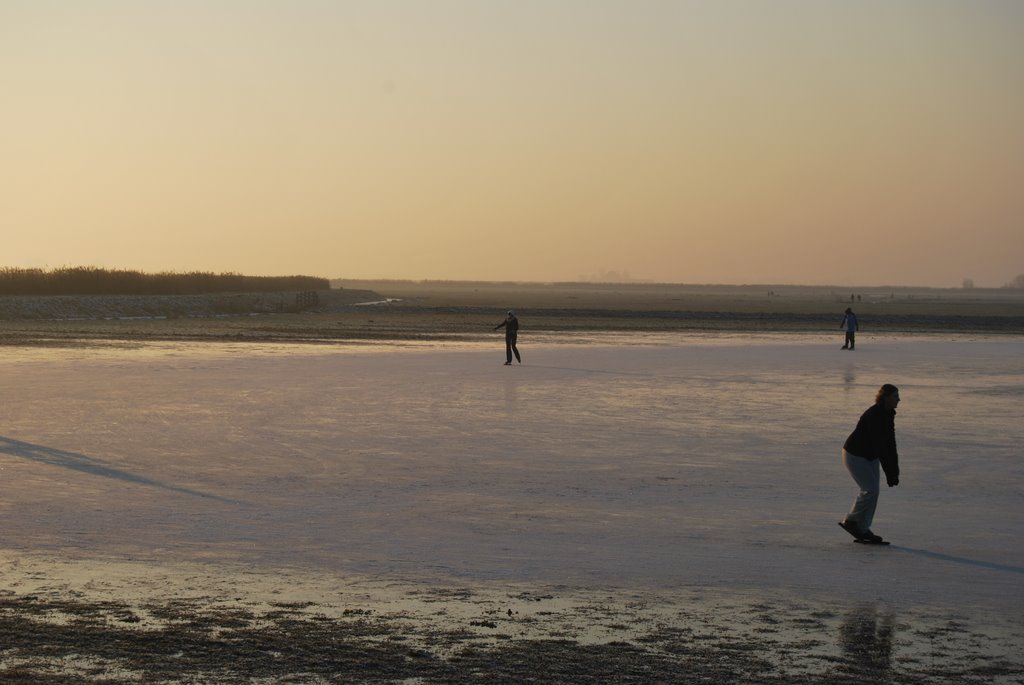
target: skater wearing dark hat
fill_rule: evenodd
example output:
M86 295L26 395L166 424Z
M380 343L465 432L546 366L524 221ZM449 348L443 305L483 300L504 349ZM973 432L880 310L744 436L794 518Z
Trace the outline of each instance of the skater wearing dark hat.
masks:
M514 353L517 362L521 364L521 357L516 345L519 326L518 320L513 310L508 310L506 320L493 329L496 330L505 327L506 359L505 365L511 365L511 361Z

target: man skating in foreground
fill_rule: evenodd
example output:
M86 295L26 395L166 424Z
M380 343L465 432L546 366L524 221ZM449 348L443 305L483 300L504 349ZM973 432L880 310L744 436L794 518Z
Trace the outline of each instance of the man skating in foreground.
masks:
M876 544L889 544L870 530L880 491L880 467L885 473L888 486L893 488L899 484L899 468L894 426L896 408L900 401L898 387L886 383L877 392L874 405L864 412L843 447L843 462L860 490L851 510L839 525L861 542Z

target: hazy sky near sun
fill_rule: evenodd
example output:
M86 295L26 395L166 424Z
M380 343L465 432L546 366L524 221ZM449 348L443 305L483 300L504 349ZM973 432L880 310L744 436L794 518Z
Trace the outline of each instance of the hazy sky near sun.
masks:
M643 281L958 286L967 277L980 286L1000 286L1024 271L1024 7L1020 0L239 0L0 0L0 266L99 266L148 270L200 270L358 278L573 280L615 271Z

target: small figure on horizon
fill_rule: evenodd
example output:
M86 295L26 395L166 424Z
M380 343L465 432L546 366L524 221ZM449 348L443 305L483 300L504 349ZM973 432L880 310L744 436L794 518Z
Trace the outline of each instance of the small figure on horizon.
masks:
M845 339L844 346L840 349L845 349L853 350L855 345L855 334L859 329L859 324L856 316L851 308L847 308L839 328L846 327Z
M899 468L894 423L896 409L900 401L898 388L890 384L883 384L876 394L875 403L862 414L854 430L843 445L843 463L860 489L850 511L839 524L859 542L875 544L889 544L870 530L880 491L880 468L885 472L887 485L892 488L899 484Z
M505 365L511 365L512 356L514 355L518 363L521 363L521 357L516 345L519 326L518 320L513 310L508 310L506 319L493 329L496 330L505 327L506 357Z

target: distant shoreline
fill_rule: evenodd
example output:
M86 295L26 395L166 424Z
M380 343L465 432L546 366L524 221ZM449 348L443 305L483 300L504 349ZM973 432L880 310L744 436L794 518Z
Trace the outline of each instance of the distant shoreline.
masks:
M768 289L752 286L464 283L440 282L339 281L343 287L317 291L202 295L32 296L0 296L0 345L73 344L77 341L127 340L262 341L323 343L368 340L488 339L508 309L515 309L523 324L523 333L724 331L731 332L808 332L837 333L844 309L851 306L860 318L862 333L943 333L1024 334L1024 291L1009 289L990 290L870 289L848 294L811 286Z
M872 285L759 283L715 283L644 281L605 281L583 280L572 281L536 280L493 280L411 279L387 278L370 279L352 278L330 278L331 287L393 287L398 289L417 288L486 288L527 287L586 289L667 289L701 291L736 291L747 290L760 291L773 290L781 293L787 291L834 291L839 293L876 292L901 292L934 293L947 295L966 294L1016 293L1024 298L1024 289L1007 286L989 287L954 287L888 284Z
M381 296L374 292L350 289L264 292L237 292L202 294L36 295L14 295L0 296L0 320L37 319L68 320L198 318L216 316L245 316L254 314L293 313L310 310L324 311L361 302L381 300Z

